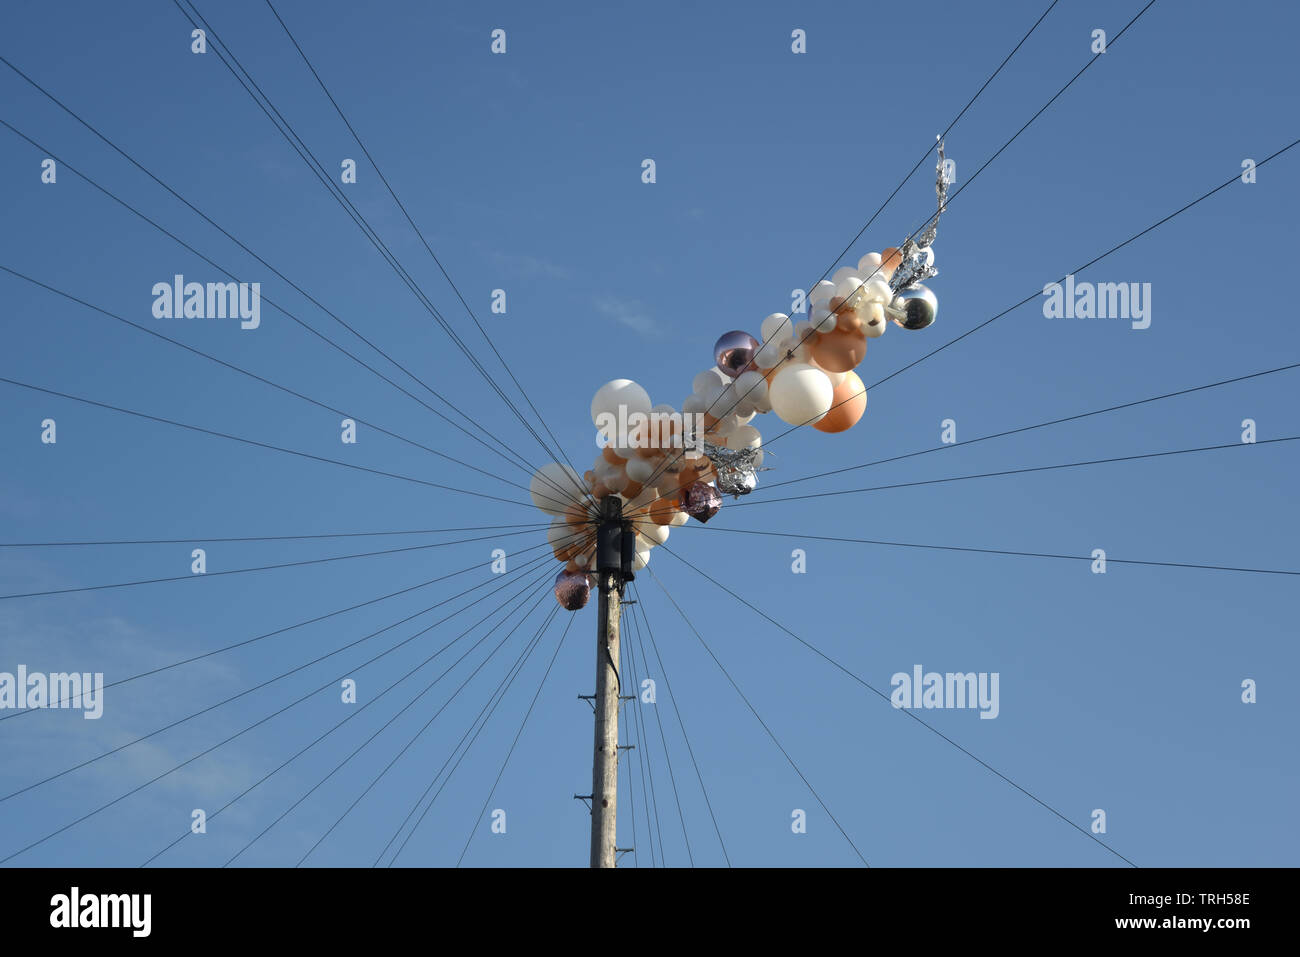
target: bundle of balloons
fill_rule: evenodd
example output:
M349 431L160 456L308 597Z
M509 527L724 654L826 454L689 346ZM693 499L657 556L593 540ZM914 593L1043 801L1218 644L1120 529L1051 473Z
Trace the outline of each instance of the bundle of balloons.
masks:
M792 426L809 425L826 434L848 431L863 417L867 403L866 389L855 370L865 357L868 340L882 336L891 322L907 329L922 329L933 323L938 303L930 290L914 280L896 289L890 280L907 259L903 276L932 275L933 250L910 244L867 254L853 267L842 268L808 292L808 319L798 321L778 312L761 322L761 341L742 331L727 332L715 344L714 365L695 376L692 393L677 412L671 405L653 405L647 391L632 380L617 379L600 386L590 406L602 450L590 470L581 475L569 466L550 462L535 473L529 486L533 504L553 518L547 537L557 560L565 563L554 584L557 601L569 611L583 607L589 598L601 501L615 495L636 532L634 571L647 566L652 548L667 541L671 528L695 519L705 523L721 508L723 492L738 495L752 490L763 460L762 437L752 420L768 411Z

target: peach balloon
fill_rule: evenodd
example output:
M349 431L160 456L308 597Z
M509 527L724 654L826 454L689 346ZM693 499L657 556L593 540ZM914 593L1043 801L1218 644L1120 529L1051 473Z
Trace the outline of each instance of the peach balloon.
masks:
M888 247L881 251L882 264L879 268L879 273L883 278L887 280L891 278L893 273L901 263L901 254L900 250L894 247Z
M667 525L671 522L673 515L678 509L678 503L676 497L667 497L656 500L649 508L649 518L657 525Z
M630 480L626 487L621 493L629 502L635 499L644 491L644 487L641 483Z
M574 504L565 509L564 516L566 522L571 525L583 525L589 523L591 519L585 506L581 504Z
M812 346L812 359L825 370L838 373L851 371L863 360L866 350L866 336L860 332L850 332L837 329L829 333L822 334Z
M836 433L848 430L860 420L866 409L867 399L865 388L859 375L849 370L844 379L834 390L831 410L824 417L813 424L814 429L829 433Z
M624 465L625 460L620 457L614 450L613 445L604 447L602 452L602 456L605 461L612 465L619 466Z

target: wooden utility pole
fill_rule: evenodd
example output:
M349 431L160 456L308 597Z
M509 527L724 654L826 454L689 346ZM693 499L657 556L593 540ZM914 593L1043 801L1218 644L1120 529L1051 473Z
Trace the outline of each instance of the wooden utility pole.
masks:
M597 617L595 715L590 866L595 869L616 867L616 815L619 750L618 743L620 685L617 663L620 659L620 613L623 582L631 578L630 567L634 534L629 524L623 521L621 502L615 495L604 500L597 540L597 568L599 595Z

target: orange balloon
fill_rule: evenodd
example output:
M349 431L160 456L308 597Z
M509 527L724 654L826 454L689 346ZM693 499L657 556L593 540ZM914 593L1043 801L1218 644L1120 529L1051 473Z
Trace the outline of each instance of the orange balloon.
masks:
M612 445L604 448L601 454L604 460L610 464L615 465L623 465L625 460L618 456Z
M649 506L649 518L656 524L662 526L670 524L673 516L678 509L678 502L676 497L662 497Z
M641 483L629 480L627 487L620 493L629 501L634 500L638 495L642 494L644 487Z
M567 507L564 513L564 517L567 523L571 525L580 526L589 523L591 519L585 506L576 503Z
M850 332L837 329L827 333L821 334L812 345L812 356L815 362L825 370L837 373L851 371L863 360L866 350L866 336L860 332Z
M894 247L888 247L881 251L882 264L879 268L879 274L887 280L891 278L893 273L901 263L901 254L900 250Z
M832 408L824 417L813 424L814 428L827 433L836 433L848 430L860 420L865 411L867 403L867 395L861 379L855 372L848 371L841 383L835 387L833 394Z

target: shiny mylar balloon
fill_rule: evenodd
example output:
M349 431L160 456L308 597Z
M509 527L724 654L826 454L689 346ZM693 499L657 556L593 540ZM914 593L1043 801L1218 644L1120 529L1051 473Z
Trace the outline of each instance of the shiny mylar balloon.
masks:
M701 482L696 482L683 489L680 496L682 511L704 524L718 513L722 505L721 493L714 487Z
M590 584L586 573L562 570L555 579L554 593L559 605L566 610L571 611L579 610L587 604L590 594Z
M890 318L897 324L906 329L915 330L926 328L934 322L937 311L937 298L929 288L918 282L897 292L889 307Z
M761 344L753 337L744 331L730 331L721 336L715 345L715 357L717 368L727 376L733 379L739 376L750 367Z

